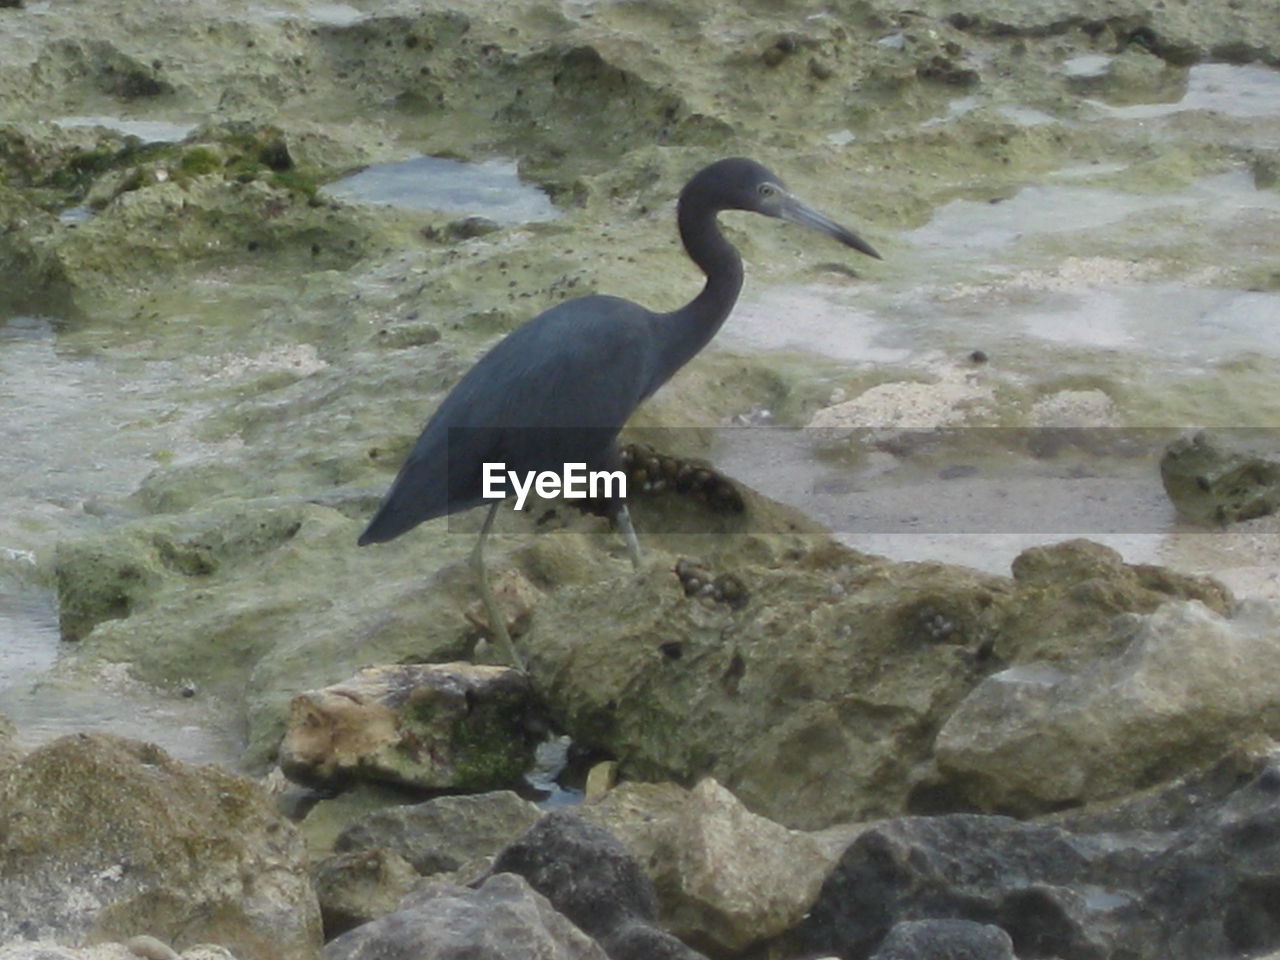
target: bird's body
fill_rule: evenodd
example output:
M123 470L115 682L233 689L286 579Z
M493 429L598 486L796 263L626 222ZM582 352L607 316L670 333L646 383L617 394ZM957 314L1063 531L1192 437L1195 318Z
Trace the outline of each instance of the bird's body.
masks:
M584 462L588 471L608 467L618 431L634 409L665 381L645 358L652 355L657 316L628 301L610 296L589 296L557 305L512 332L479 360L445 398L414 445L390 493L360 539L361 544L386 541L427 520L483 504L482 464L491 461L518 473L562 471L567 462ZM504 390L494 393L493 384L504 384Z
M860 238L789 195L778 178L755 161L735 158L716 162L698 172L680 193L677 220L685 250L707 277L702 291L688 304L670 313L656 313L621 298L596 295L571 300L541 313L505 337L469 370L432 415L372 520L358 540L361 545L389 540L432 518L493 502L474 556L490 621L513 656L484 577L481 549L498 504L483 497L483 464L502 463L517 473L563 471L567 463L585 463L587 471L606 468L612 461L616 436L635 409L706 345L727 318L742 288L742 258L720 231L715 217L724 210L746 210L816 228L873 257L880 256ZM628 534L634 562L639 558L623 502L617 512Z

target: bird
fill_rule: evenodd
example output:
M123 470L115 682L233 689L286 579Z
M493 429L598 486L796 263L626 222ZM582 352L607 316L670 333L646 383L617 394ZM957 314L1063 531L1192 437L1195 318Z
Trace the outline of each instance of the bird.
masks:
M584 463L589 471L616 466L616 436L633 412L703 348L722 326L738 299L745 278L741 255L720 231L717 216L724 211L747 211L814 229L867 256L881 260L880 254L859 236L793 196L778 176L756 161L733 156L698 169L678 194L676 221L685 252L706 277L703 288L690 302L672 312L656 312L623 298L593 293L546 309L505 336L466 372L430 417L357 543L362 546L392 540L426 521L490 503L470 560L493 637L512 666L523 669L491 591L483 558L484 545L502 500L484 497L483 466L499 462L515 473L564 471L566 463ZM625 501L617 498L609 505L615 525L624 536L633 565L640 567L640 549Z

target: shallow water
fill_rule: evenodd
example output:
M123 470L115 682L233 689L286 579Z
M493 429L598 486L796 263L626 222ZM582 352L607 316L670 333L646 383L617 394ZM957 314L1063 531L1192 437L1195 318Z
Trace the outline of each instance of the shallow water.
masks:
M1123 164L1100 163L1063 168L994 201L960 198L937 208L929 222L887 244L885 265L859 266L860 282L750 292L721 333L717 348L786 353L792 366L810 353L814 369L827 371L836 401L866 388L830 370L829 360L918 383L860 411L864 428L1025 421L1027 405L1065 387L1101 391L1116 398L1106 422L1179 429L1201 426L1276 426L1280 393L1280 291L1243 288L1224 281L1231 270L1273 259L1280 230L1280 192L1258 188L1250 170L1235 169L1196 179L1184 188L1135 193L1100 184L1127 171ZM958 474L943 483L945 465L901 459L858 467L827 458L813 431L761 433L728 429L714 460L729 474L821 520L852 546L898 559L955 562L1002 574L1025 547L1084 535L1112 546L1133 563L1176 559L1182 568L1214 569L1210 558L1224 553L1211 534L1190 534L1182 528L1159 483L1157 447L1138 465L1105 459L1055 473L1033 458L1012 459L993 472L990 450L957 460ZM1208 65L1194 69L1186 98L1168 110L1216 109L1236 117L1280 112L1280 96L1266 96L1280 76L1275 70ZM1172 272L1164 261L1167 248L1192 250L1213 243L1206 265ZM952 117L976 108L970 97L958 99ZM1254 577L1240 583L1269 594L1273 586ZM1251 551L1246 563L1267 563L1265 549ZM1088 60L1073 70L1102 70L1107 63ZM991 361L974 365L968 355L980 348Z
M54 119L53 123L58 126L68 128L100 127L116 131L125 135L137 137L146 142L181 142L197 128L197 123L149 119L129 119L113 116L68 116Z
M55 596L35 577L35 552L49 550L59 537L94 528L102 521L100 503L129 495L156 464L154 453L194 448L188 437L193 410L179 411L172 396L187 380L171 362L114 362L101 356L79 356L59 350L52 326L41 318L15 317L0 325L0 452L0 712L16 722L22 743L34 745L75 730L95 729L154 740L184 760L231 763L239 751L228 734L198 727L195 708L128 681L126 676L86 678L58 672L64 647L59 637Z
M368 203L383 204L416 211L435 211L488 218L501 226L554 219L559 213L544 192L521 181L514 161L489 160L478 163L466 163L438 157L420 156L402 162L377 164L328 185L324 192L336 197Z
M1259 65L1240 65L1207 63L1194 66L1189 71L1187 91L1177 102L1116 106L1094 103L1103 111L1113 116L1126 119L1142 120L1195 110L1211 111L1235 118L1280 117L1280 71Z
M59 637L55 597L43 588L11 578L7 586L0 580L0 713L15 722L19 746L30 748L76 731L95 730L156 743L178 758L189 762L234 765L242 746L239 731L210 725L208 711L188 701L158 695L155 691L129 680L125 667L90 678L59 673L58 666L63 650Z

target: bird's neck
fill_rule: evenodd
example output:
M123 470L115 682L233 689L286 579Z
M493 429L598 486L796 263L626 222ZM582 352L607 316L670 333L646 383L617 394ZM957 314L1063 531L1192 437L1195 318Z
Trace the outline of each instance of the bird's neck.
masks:
M660 318L665 328L663 342L668 376L690 359L712 339L730 313L739 295L743 281L743 264L736 248L725 239L716 221L717 208L699 202L686 194L681 197L678 209L678 227L685 251L707 277L701 292L685 306Z

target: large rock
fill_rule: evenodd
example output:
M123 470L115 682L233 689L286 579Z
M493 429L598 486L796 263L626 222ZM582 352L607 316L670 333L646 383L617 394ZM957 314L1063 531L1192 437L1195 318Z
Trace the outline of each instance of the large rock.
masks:
M665 929L712 955L738 954L753 943L773 937L797 923L815 899L832 861L818 841L750 812L733 794L709 777L687 792L672 785L624 784L597 802L581 807L581 816L605 824L628 846L654 882L659 904L659 917Z
M293 827L278 816L264 793L255 784L213 767L194 767L173 760L157 747L104 735L75 735L40 748L0 772L0 924L0 939L54 937L60 940L119 939L149 933L180 948L205 941L226 945L242 960L311 960L320 944L320 914L309 883L303 843Z
M383 848L400 854L422 876L453 871L482 862L516 840L542 816L542 811L509 790L482 794L440 797L418 804L392 806L362 816L342 830L335 843L335 850L343 853Z
M334 939L324 949L325 960L387 960L395 956L417 960L524 960L535 957L551 960L611 960L597 943L561 915L521 877L502 874L491 877L477 890L444 884L429 884L405 898L396 911Z
M365 778L420 789L490 790L514 784L532 762L538 736L531 689L523 674L511 668L456 662L452 663L370 666L344 683L295 697L279 756L281 769L292 779L308 785L334 786Z
M521 835L543 814L537 807L507 790L484 794L440 797L420 804L397 804L363 815L343 828L334 842L335 853L318 863L313 874L327 932L332 935L391 912L398 902L422 877L449 874L464 884L486 871L494 855Z
M326 939L332 938L394 911L404 896L411 891L419 880L419 873L398 853L381 847L331 855L316 865L312 873L312 880L322 914Z
M704 566L715 576L734 575L742 586L733 605L688 595L678 574L652 567L639 579L566 587L539 605L525 640L531 677L555 715L555 722L581 746L597 748L617 758L621 772L634 779L688 781L712 775L753 811L792 828L813 829L900 812L922 795L916 788L930 777L935 731L982 678L1009 665L1052 657L1071 664L1123 646L1111 625L1117 614L1152 611L1163 601L1192 595L1224 609L1230 594L1211 580L1124 564L1114 551L1081 540L1039 549L1019 557L1014 580L938 564L894 564L825 543L805 549L757 538L725 538Z
M1240 430L1236 431L1201 431L1177 439L1167 447L1160 463L1161 477L1166 491L1181 516L1203 523L1219 524L1247 520L1273 513L1280 508L1280 441L1273 430Z
M1211 763L1234 743L1257 734L1280 735L1280 608L1253 604L1229 620L1193 601L1168 603L1152 614L1120 624L1128 645L1121 653L1069 671L1045 663L1020 665L986 678L959 706L938 733L935 759L954 796L978 809L1019 814L1042 812L1116 796L1167 777L1170 770L1188 770Z
M125 943L105 943L84 947L69 947L50 941L24 941L0 944L0 960L239 960L231 952L220 946L212 944L196 944L179 953L155 938L141 935Z
M1273 754L1248 769L1222 770L1217 788L1204 780L1189 781L1154 805L1138 804L1125 813L1114 810L1079 814L1072 826L1024 823L1003 817L961 814L889 820L869 827L848 847L806 920L780 943L776 955L801 952L863 959L880 949L896 925L911 921L955 919L993 925L1008 933L1017 956L1087 960L1123 956L1138 960L1249 956L1280 948L1280 916L1272 893L1280 884L1280 810L1274 800L1280 788L1280 769Z
M1015 960L1009 935L1000 928L967 920L945 919L900 922L893 927L872 956L871 960Z
M636 860L608 830L569 811L553 811L532 827L524 836L501 852L495 860L492 873L517 873L551 902L553 906L599 942L612 960L698 960L700 955L657 926L657 898L652 884Z

